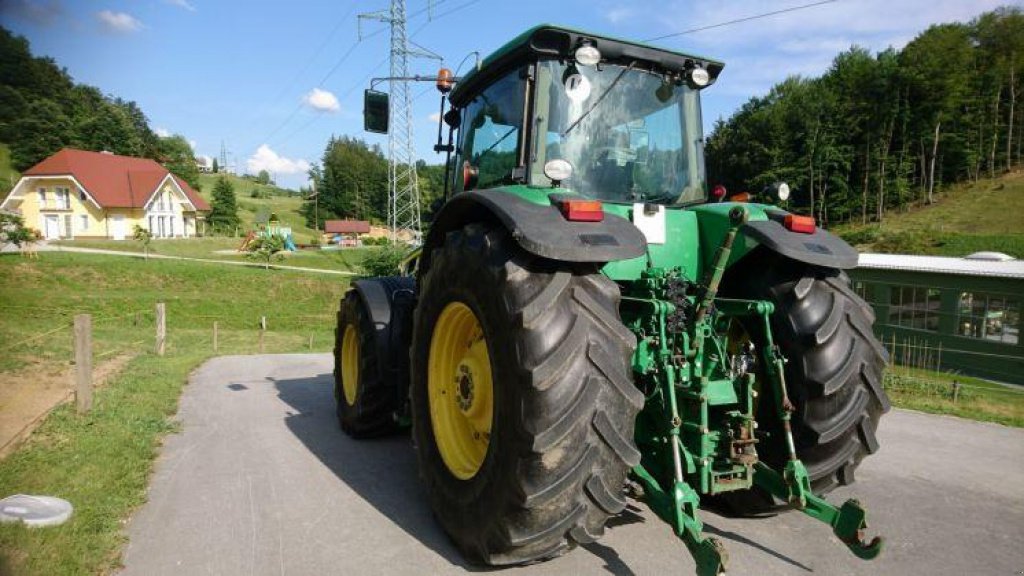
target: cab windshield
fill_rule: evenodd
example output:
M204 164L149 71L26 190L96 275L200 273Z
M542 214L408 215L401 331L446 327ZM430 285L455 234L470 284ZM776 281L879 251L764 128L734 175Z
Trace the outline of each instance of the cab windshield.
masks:
M701 120L698 91L666 80L663 76L633 67L604 65L598 67L576 66L555 61L545 61L538 64L535 98L535 124L529 174L530 184L548 186L552 182L544 175L544 164L556 158L571 163L573 175L560 183L563 188L603 201L684 204L702 201L706 198Z

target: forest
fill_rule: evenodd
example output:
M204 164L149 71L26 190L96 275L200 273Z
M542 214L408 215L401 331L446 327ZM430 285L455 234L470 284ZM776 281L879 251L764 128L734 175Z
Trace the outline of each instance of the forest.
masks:
M0 142L10 146L12 166L19 171L23 171L65 147L96 151L106 150L118 154L155 159L198 189L198 172L191 147L186 139L180 136L161 138L150 127L147 117L136 103L103 94L98 88L74 82L70 75L50 58L33 57L27 40L0 26Z
M997 176L1020 165L1024 138L1024 111L1019 103L1024 69L1024 16L1019 8L1003 8L983 14L971 22L935 25L925 30L900 50L891 49L875 54L856 46L836 56L830 68L818 78L791 77L774 86L767 95L752 98L728 119L717 121L705 144L710 185L723 184L731 194L745 190L757 194L769 183L785 180L794 191L788 209L815 216L821 224L882 222L891 211L932 203L945 185Z

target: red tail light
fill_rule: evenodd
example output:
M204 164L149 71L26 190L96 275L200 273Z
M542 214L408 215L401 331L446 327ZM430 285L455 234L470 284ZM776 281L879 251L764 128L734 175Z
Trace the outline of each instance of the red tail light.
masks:
M711 192L712 197L717 201L719 201L727 195L727 189L723 185L719 184L714 186Z
M809 216L802 216L791 214L785 216L784 224L785 228L793 232L811 234L815 232L816 226L814 218Z
M570 221L587 222L598 222L603 221L604 215L601 201L593 200L566 199L558 202L558 207L565 219Z

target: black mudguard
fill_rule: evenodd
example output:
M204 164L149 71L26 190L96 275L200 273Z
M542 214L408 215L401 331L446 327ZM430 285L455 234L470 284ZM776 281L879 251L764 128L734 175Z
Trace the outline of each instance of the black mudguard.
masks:
M601 263L634 258L646 253L646 241L642 233L629 221L621 217L606 213L602 222L568 222L556 207L540 205L526 201L513 194L496 190L465 192L457 195L442 208L432 225L424 245L422 266L429 266L429 255L432 248L441 244L446 233L472 222L496 221L509 230L518 245L531 254L559 261Z
M356 291L363 303L376 329L376 337L375 341L378 363L377 369L389 386L393 385L398 397L396 406L404 407L406 403L409 375L409 349L412 326L412 313L415 303L415 280L411 277L379 277L357 280L353 282L350 289Z
M743 225L742 232L750 238L768 249L794 260L818 266L841 269L850 269L856 267L858 262L858 254L856 250L840 238L820 228L816 228L813 234L791 232L775 220L770 219L763 221L753 221Z

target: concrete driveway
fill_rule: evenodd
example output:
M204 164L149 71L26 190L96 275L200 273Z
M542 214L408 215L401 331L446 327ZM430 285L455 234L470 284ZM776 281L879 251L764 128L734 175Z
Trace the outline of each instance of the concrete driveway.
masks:
M146 504L131 521L123 575L455 574L482 570L466 564L431 517L408 437L356 442L340 433L334 417L329 355L217 357L195 372L180 402L181 433L167 438ZM733 519L705 511L706 530L722 539L731 556L730 574L1018 575L1024 571L1024 430L896 410L885 417L878 435L883 449L858 469L858 483L832 494L833 502L855 495L868 507L871 529L887 537L888 546L881 558L870 563L856 559L820 524L796 512L766 519ZM626 513L612 521L604 539L549 562L495 572L504 576L543 574L694 574L694 565L685 548L642 503L632 502Z

